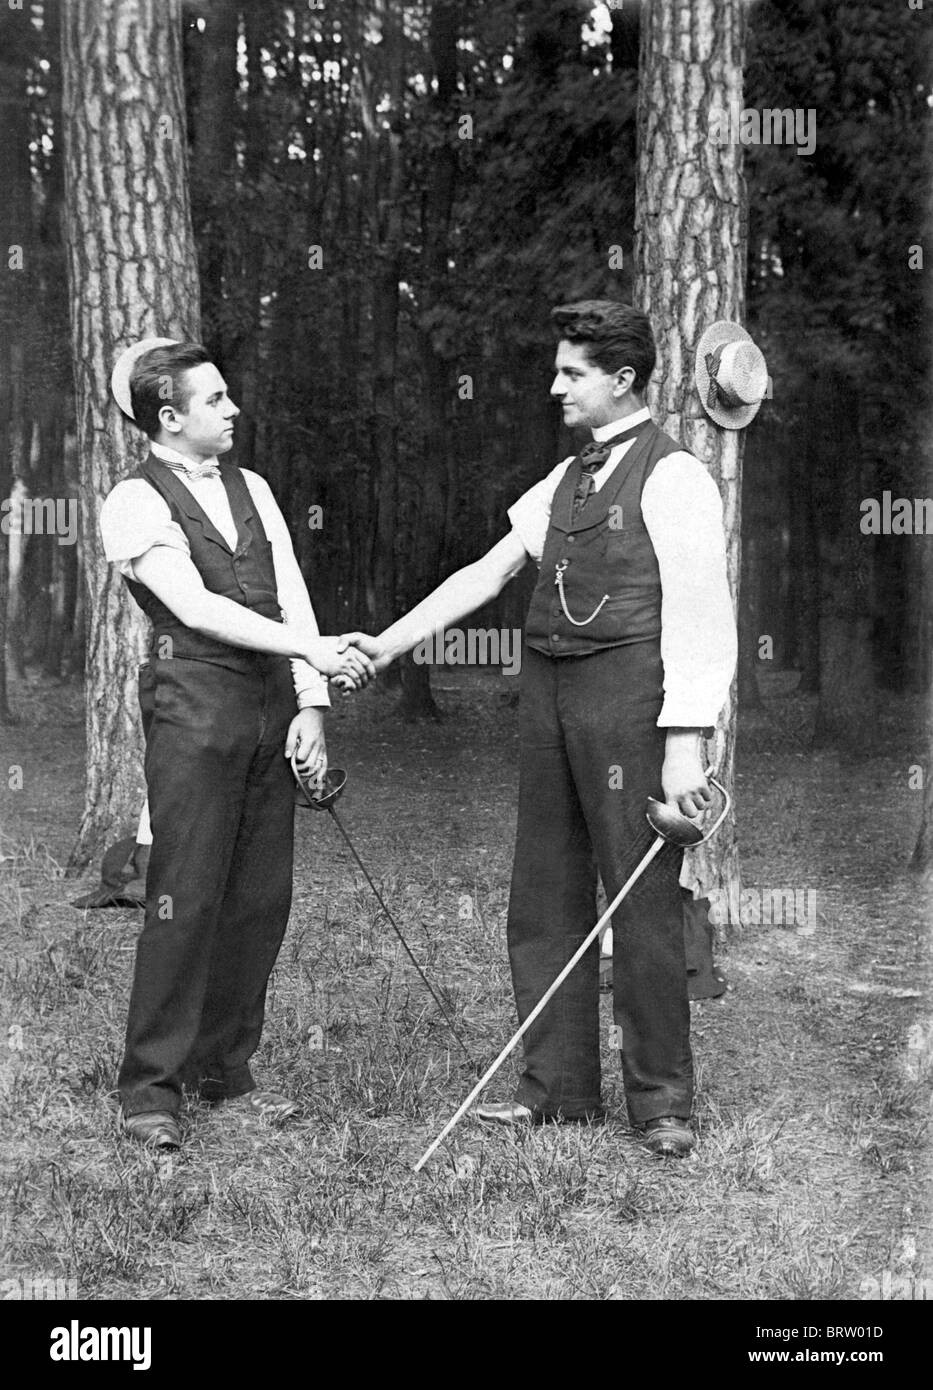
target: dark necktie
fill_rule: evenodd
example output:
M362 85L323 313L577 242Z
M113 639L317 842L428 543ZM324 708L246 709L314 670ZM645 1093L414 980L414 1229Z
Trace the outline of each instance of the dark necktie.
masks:
M585 445L578 456L581 464L581 472L574 494L572 506L572 519L575 519L589 498L594 488L594 475L604 465L613 449L619 444L634 437L643 427L641 423L603 441L592 441Z

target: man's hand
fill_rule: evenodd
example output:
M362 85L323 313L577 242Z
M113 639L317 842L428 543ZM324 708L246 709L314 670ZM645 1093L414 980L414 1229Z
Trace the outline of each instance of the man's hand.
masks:
M693 730L670 730L667 735L666 748L661 777L663 791L666 803L688 817L695 817L711 804L712 795L704 772L699 731Z
M372 662L376 672L383 670L391 663L391 657L387 652L381 637L375 637L362 632L353 632L341 635L340 642L351 644L366 656Z
M327 755L324 728L324 710L320 708L309 708L299 711L290 724L285 745L285 756L288 760L296 753L296 764L302 776L311 779L313 785L319 789L323 788L323 780L327 770Z
M321 673L331 679L338 678L345 689L360 689L375 677L376 669L367 655L356 647L351 645L348 637L318 637L308 638L303 657Z

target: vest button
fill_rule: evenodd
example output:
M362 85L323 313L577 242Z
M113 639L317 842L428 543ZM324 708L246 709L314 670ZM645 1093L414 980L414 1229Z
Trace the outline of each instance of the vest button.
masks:
M552 642L560 642L561 639L559 634L553 632L552 637Z
M571 534L567 536L567 543L569 544L573 543L575 539L574 535Z

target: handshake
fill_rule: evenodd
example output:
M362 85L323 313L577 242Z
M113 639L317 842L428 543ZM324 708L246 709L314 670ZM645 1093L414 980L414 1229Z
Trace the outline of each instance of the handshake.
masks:
M355 632L335 637L310 636L303 645L301 657L346 692L363 688L383 669L390 663L391 659L379 639L360 632Z

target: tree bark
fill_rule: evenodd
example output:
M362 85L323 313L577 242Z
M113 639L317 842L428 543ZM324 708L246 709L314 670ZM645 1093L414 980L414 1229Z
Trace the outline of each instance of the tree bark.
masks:
M684 0L676 5L652 4L642 12L638 123L635 303L652 317L658 344L658 366L648 396L654 418L710 469L723 497L729 579L735 605L739 583L742 432L722 430L705 415L694 385L693 363L702 331L719 318L742 322L745 296L747 205L740 144L715 144L709 137L709 112L742 103L744 21L742 0ZM704 892L717 891L732 923L740 920L740 870L733 816L711 842L688 856L692 882ZM722 782L732 791L735 738L735 681L707 754Z
M62 12L63 103L69 288L82 506L81 523L85 565L87 630L86 671L87 783L85 809L71 857L72 868L84 863L108 835L135 821L143 795L142 746L136 695L137 667L145 626L118 573L104 559L98 529L99 510L106 493L144 457L145 439L121 415L108 390L113 363L123 348L149 334L197 340L200 330L199 291L188 195L185 110L182 86L179 0L65 0Z

